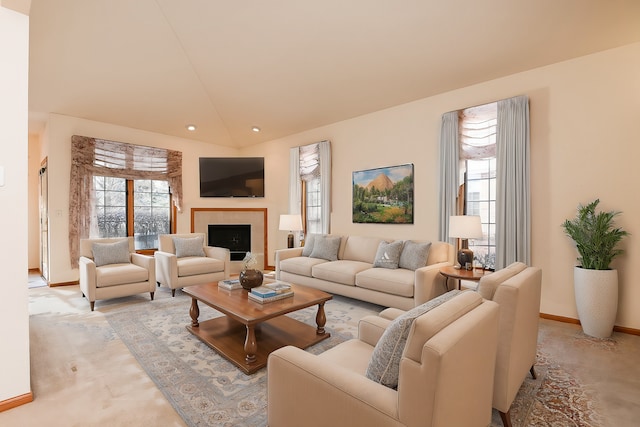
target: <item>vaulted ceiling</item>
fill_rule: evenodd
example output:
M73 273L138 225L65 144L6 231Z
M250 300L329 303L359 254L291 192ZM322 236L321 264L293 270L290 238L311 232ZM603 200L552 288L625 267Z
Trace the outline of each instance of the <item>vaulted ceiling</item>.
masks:
M640 41L640 0L482 0L332 0L316 1L294 0L32 0L30 10L30 65L29 88L30 129L36 132L48 113L56 113L229 146L244 147L492 79L630 43ZM198 125L195 132L186 131L186 124ZM261 133L252 132L252 126L261 127Z

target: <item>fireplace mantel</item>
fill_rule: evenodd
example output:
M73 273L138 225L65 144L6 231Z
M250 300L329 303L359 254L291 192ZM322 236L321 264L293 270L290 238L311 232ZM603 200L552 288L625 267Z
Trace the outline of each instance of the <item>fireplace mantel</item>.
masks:
M203 233L208 236L208 224L251 224L251 251L258 259L259 265L263 265L263 269L267 269L268 265L267 260L268 248L267 217L267 208L191 208L191 232ZM241 261L232 261L232 273L236 273L240 271L241 265Z

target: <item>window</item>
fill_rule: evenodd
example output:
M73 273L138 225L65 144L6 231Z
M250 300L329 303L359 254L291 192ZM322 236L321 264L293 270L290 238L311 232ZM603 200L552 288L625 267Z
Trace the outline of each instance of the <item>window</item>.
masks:
M489 268L495 268L496 244L496 166L497 166L495 145L496 141L497 109L497 104L494 103L461 110L459 118L461 171L463 172L465 193L462 213L469 215L480 215L483 229L483 239L469 240L469 247L474 253L476 260Z
M171 197L168 182L159 180L128 180L121 178L94 176L95 196L94 204L97 222L97 235L104 238L134 236L136 250L154 249L158 247L158 235L171 233L171 212L170 201Z
M321 209L321 202L320 181L319 177L305 182L306 204L305 208L306 214L304 217L306 221L306 227L307 233L316 234L322 234Z

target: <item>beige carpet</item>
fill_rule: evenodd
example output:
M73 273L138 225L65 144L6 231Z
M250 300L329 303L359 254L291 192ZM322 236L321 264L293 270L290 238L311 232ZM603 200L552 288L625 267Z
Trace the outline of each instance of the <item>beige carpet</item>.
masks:
M183 420L178 413L203 412L201 408L173 407L177 400L167 396L169 387L159 390L150 378L157 382L161 375L139 353L135 358L126 345L136 353L150 351L149 359L161 367L163 359L178 358L204 381L221 390L235 390L230 394L223 392L219 398L229 397L228 403L247 380L234 369L224 368L216 372L206 370L224 365L212 351L189 334L183 326L188 323L188 299L180 291L174 300L165 289L158 290L155 302L150 302L148 295L98 302L96 311L91 313L77 286L59 288L36 288L30 290L32 377L35 402L0 413L0 426L97 426L264 425L264 404L247 404L250 399L241 400L235 412L219 412L204 421ZM628 392L623 374L610 373L623 387L622 397L611 391L606 397L598 394L598 388L615 389L613 385L601 380L597 387L586 387L575 374L582 371L571 363L575 355L585 355L584 360L601 360L606 354L614 358L638 346L640 337L616 334L612 340L592 340L575 330L574 326L541 321L541 346L538 380L526 381L512 410L515 426L534 425L574 426L634 425L638 415L638 390ZM356 303L351 314L342 310L342 321L337 325L335 339L342 339L354 332L357 320L361 315L377 311L379 307ZM149 332L148 339L132 344L136 339L133 333L123 333L129 325L134 333L141 325ZM637 359L631 358L627 373L638 373ZM598 377L602 366L590 366L588 371ZM152 354L159 348L165 349L167 357ZM261 373L249 379L259 384ZM264 392L262 383L255 392L256 396ZM632 391L637 377L629 379ZM616 402L626 397L630 402L621 402L617 408ZM207 401L194 399L206 408ZM493 425L501 425L495 414ZM570 354L561 363L562 354ZM190 393L188 386L183 392Z

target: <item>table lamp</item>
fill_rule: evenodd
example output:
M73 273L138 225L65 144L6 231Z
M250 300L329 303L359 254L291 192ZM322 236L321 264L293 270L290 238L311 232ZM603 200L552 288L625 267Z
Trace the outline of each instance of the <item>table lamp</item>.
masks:
M468 247L468 239L479 238L483 237L481 221L480 216L464 215L458 216L451 216L449 223L449 238L460 238L460 248L458 252L457 258L461 268L465 268L468 262L472 267L473 263L473 252Z
M302 225L301 214L281 214L280 217L279 226L279 230L285 231L289 231L288 238L288 248L294 248L294 238L293 231L299 231L303 229Z

